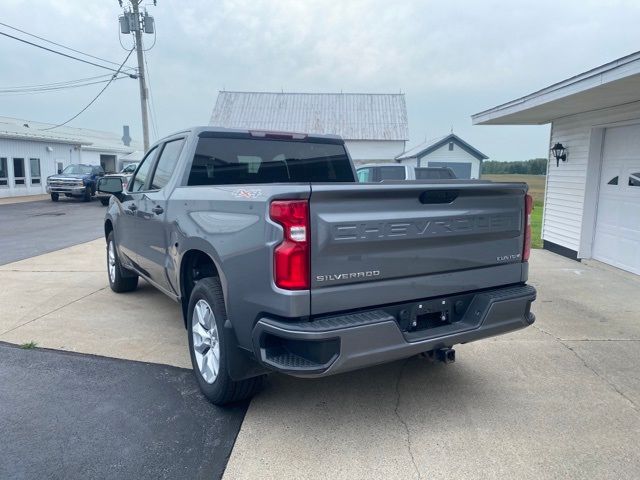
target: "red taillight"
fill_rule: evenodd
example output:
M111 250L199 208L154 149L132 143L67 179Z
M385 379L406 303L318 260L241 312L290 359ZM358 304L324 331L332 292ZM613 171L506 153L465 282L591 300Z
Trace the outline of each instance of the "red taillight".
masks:
M274 279L277 286L284 289L295 290L309 289L310 279L309 234L309 216L307 200L278 200L272 202L270 206L270 218L282 226L284 231L284 239L274 250Z
M530 256L531 246L531 216L533 209L533 200L531 195L527 194L525 197L525 229L524 242L523 253L522 257L523 261L528 261Z

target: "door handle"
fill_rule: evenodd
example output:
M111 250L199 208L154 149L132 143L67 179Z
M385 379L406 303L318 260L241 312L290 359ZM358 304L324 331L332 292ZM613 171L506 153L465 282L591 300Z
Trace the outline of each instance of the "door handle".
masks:
M128 205L128 209L133 212L137 210L137 206L136 205L132 203L133 204Z
M164 210L161 206L157 205L151 210L157 215L163 214Z

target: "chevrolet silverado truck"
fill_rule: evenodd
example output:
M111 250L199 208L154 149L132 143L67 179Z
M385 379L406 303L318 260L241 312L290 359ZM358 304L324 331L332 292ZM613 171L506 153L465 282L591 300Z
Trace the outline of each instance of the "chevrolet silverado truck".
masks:
M537 291L527 284L532 201L525 183L494 183L486 181L442 180L360 183L342 138L329 136L244 131L199 127L168 136L151 147L124 191L121 177L104 177L98 189L112 195L104 223L108 280L113 292L134 291L140 276L181 305L194 374L206 398L221 405L253 395L266 373L274 371L299 377L321 377L425 353L447 363L455 360L453 346L525 328L535 322L531 307Z
M66 167L60 174L49 176L47 179L46 191L50 194L52 201L57 202L61 193L67 197L79 197L88 202L96 193L96 188L97 182L105 173L101 166L96 165L72 164Z

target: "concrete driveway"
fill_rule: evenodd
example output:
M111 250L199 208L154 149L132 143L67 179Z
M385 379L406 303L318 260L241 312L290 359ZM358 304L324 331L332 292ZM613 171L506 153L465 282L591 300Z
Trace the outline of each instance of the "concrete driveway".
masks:
M578 263L544 251L534 251L531 266L531 281L540 291L534 309L538 319L534 327L513 334L457 347L458 361L452 365L432 364L422 357L320 380L301 380L273 374L265 390L251 402L225 472L225 479L256 478L616 478L640 478L640 278L594 263ZM18 344L35 340L39 346L188 367L186 336L177 306L145 284L136 292L120 296L110 292L104 270L104 241L100 240L0 267L0 301L4 307L0 316L0 340Z

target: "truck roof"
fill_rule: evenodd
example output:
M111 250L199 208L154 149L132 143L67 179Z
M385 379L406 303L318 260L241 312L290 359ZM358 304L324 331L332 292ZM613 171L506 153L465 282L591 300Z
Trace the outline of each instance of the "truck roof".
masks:
M293 139L305 139L327 141L331 141L331 143L343 143L343 139L339 135L327 134L317 134L301 132L288 132L250 129L237 129L209 126L194 126L186 129L177 131L160 139L159 142L167 138L183 133L190 133L196 135L204 133L220 134L222 136L230 134L233 135L245 135L259 138L262 137L285 137L289 136Z

